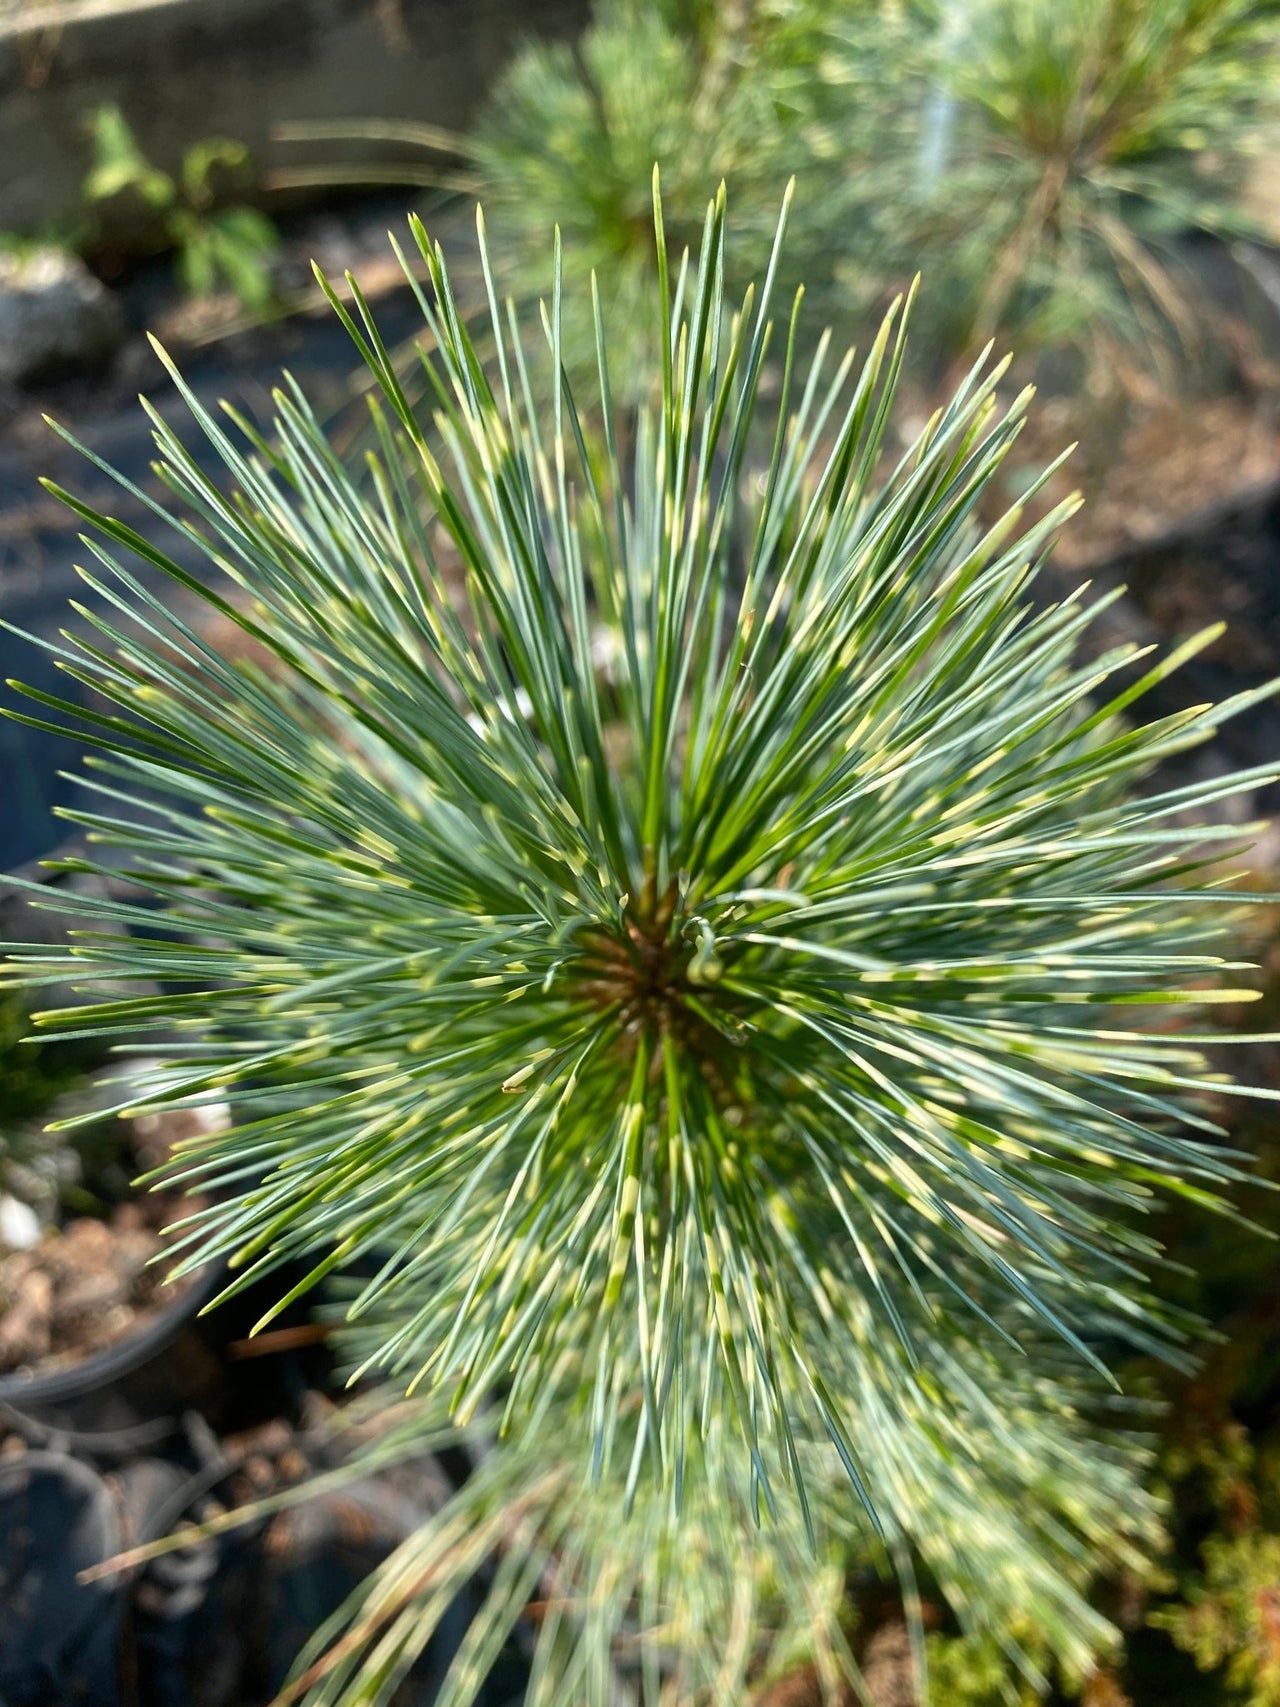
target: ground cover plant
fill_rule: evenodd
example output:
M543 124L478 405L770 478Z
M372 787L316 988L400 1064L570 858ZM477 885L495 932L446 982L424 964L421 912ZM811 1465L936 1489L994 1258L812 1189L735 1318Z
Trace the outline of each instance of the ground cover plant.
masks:
M335 455L302 393L285 381L270 428L215 416L172 374L232 493L153 410L166 505L132 487L157 524L146 536L59 490L84 521L96 607L56 651L95 709L28 689L29 716L89 743L88 805L71 816L151 904L66 896L88 927L67 951L15 950L15 980L86 983L98 1000L38 1016L42 1033L100 1035L164 1063L129 1095L130 1112L234 1101L236 1125L186 1142L166 1174L217 1194L173 1239L189 1266L228 1256L232 1290L302 1260L282 1303L336 1275L347 1367L413 1402L377 1452L500 1437L451 1505L398 1552L302 1658L287 1700L383 1702L481 1567L488 1589L440 1700L472 1702L493 1659L525 1629L533 1648L530 1702L735 1702L805 1644L830 1689L857 1671L844 1576L858 1562L899 1574L909 1615L924 1582L1034 1680L1040 1654L1079 1677L1111 1634L1086 1594L1099 1563L1136 1564L1158 1521L1141 1481L1143 1417L1112 1390L1108 1370L1131 1352L1177 1359L1183 1323L1151 1287L1162 1254L1142 1218L1163 1193L1213 1207L1243 1168L1200 1095L1232 1090L1203 1057L1195 1009L1244 999L1230 945L1242 899L1219 863L1242 831L1210 822L1214 804L1269 770L1167 788L1151 774L1271 690L1140 724L1142 694L1215 630L1156 660L1125 646L1078 664L1075 643L1107 599L1035 600L1036 573L1070 504L1023 528L1019 509L982 528L977 507L1015 442L1029 402L980 361L900 457L887 436L906 337L899 303L864 357L795 361L799 303L772 302L783 230L757 290L726 296L724 192L708 207L697 252L668 256L655 194L656 409L616 408L600 297L594 391L574 391L563 371L561 247L554 245L541 380L495 294L487 372L461 319L441 253L418 226L426 404L412 402L353 280L350 309L330 293L373 375L377 446L360 478ZM254 641L224 658L153 586L157 573ZM207 584L165 553L169 532L205 556Z
M148 161L121 110L112 104L94 110L89 125L94 160L82 188L89 219L79 241L93 244L106 207L113 209L116 220L137 226L136 239L140 246L174 251L176 276L190 297L207 297L222 287L230 290L245 309L265 315L276 302L271 263L279 248L279 235L272 221L258 209L242 202L225 203L225 189L249 176L250 154L241 142L219 137L204 138L187 148L175 177ZM135 210L131 219L126 209L131 201Z

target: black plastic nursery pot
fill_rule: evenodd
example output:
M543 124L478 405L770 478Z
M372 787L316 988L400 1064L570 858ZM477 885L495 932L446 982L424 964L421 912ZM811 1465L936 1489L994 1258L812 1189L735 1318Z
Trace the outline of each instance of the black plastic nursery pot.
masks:
M116 1585L86 1586L78 1581L80 1571L118 1552L124 1539L117 1509L104 1480L89 1466L62 1452L29 1451L0 1462L0 1699L9 1707L43 1707L47 1703L91 1703L104 1701L102 1682L116 1676L122 1602Z
M223 1380L222 1350L242 1325L241 1320L227 1321L220 1310L203 1319L200 1315L226 1278L223 1266L215 1263L198 1274L141 1327L74 1364L45 1372L20 1370L0 1377L0 1425L7 1421L30 1438L48 1434L110 1454L112 1437L119 1436L123 1452L162 1437L164 1423L174 1424L190 1410L217 1421ZM231 1315L243 1318L243 1309Z
M243 1325L201 1320L199 1313L215 1295L225 1276L222 1267L212 1264L184 1286L160 1290L144 1321L103 1347L44 1372L37 1366L0 1375L0 1425L9 1423L36 1445L49 1435L108 1437L123 1430L126 1436L143 1426L156 1430L161 1419L180 1417L188 1409L206 1413L215 1402L219 1373L216 1345ZM0 940L63 942L75 916L37 904L28 885L37 884L52 901L64 887L87 880L34 862L13 873L8 884L0 884ZM53 862L81 851L75 843L62 846L47 857ZM101 1060L100 1054L82 1062L89 1070Z

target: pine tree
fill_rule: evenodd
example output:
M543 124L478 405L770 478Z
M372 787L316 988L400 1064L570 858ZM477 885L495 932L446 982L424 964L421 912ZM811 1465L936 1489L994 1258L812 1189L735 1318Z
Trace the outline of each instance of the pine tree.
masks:
M1129 647L1078 662L1077 641L1108 599L1035 599L1035 574L1070 507L981 519L1029 400L1000 401L1001 368L980 364L900 456L888 434L906 315L895 307L864 359L794 361L799 298L771 368L771 296L786 215L759 296L724 298L725 193L708 207L699 256L669 267L655 180L661 409L619 418L596 291L598 395L579 400L562 371L560 240L544 322L551 387L490 291L494 369L478 359L439 251L419 225L428 407L410 402L359 289L332 301L373 374L377 446L361 479L341 462L297 386L283 382L270 435L215 419L169 370L234 493L151 411L169 506L129 490L209 566L196 578L147 535L53 487L89 527L89 630L52 649L93 706L37 693L31 720L89 744L88 807L69 815L145 893L141 904L73 896L88 928L66 952L16 951L14 978L89 983L96 1002L38 1016L45 1033L92 1031L164 1062L129 1090L130 1112L233 1100L236 1124L183 1144L166 1177L211 1189L210 1207L172 1233L187 1268L229 1257L228 1293L303 1261L281 1304L337 1275L349 1368L415 1403L377 1451L498 1437L452 1505L399 1552L303 1657L292 1700L383 1703L464 1582L488 1563L487 1596L441 1701L467 1703L531 1600L540 1605L532 1702L737 1702L774 1656L811 1644L831 1685L854 1670L841 1605L850 1560L931 1576L967 1627L1004 1636L1026 1622L1069 1665L1108 1635L1083 1593L1098 1561L1128 1557L1154 1524L1131 1417L1108 1407L1107 1369L1129 1348L1176 1354L1177 1327L1151 1293L1160 1254L1141 1217L1162 1192L1217 1203L1239 1168L1197 1092L1211 1081L1195 1031L1142 1021L1242 995L1218 985L1239 899L1217 861L1240 837L1204 815L1262 772L1169 787L1150 777L1259 696L1133 725L1143 692L1212 634L1135 673ZM195 597L254 644L219 653L177 598Z

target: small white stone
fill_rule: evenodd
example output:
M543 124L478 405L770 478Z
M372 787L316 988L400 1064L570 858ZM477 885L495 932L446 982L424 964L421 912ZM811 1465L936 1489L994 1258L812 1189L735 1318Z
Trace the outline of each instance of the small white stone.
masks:
M217 1102L198 1106L189 1110L196 1122L205 1133L214 1133L227 1130L232 1124L232 1112L229 1102Z
M39 1242L41 1234L41 1225L36 1213L26 1204L9 1194L0 1194L0 1245L15 1250L29 1249Z

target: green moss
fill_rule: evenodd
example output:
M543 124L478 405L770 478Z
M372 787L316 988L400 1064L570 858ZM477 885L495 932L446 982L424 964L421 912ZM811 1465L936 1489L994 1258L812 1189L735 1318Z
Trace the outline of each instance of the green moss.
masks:
M953 1707L1037 1707L1045 1693L1021 1674L1005 1648L989 1633L956 1636L934 1634L927 1639L929 1674L933 1699Z
M0 1157L12 1139L14 1126L32 1121L79 1076L82 1068L64 1045L26 1041L32 1029L25 1003L16 991L0 992Z
M1216 1533L1203 1543L1203 1574L1188 1588L1184 1603L1154 1612L1151 1623L1168 1631L1179 1648L1190 1654L1204 1671L1222 1668L1233 1699L1243 1707L1280 1707L1280 1535L1252 1529L1234 1537Z

